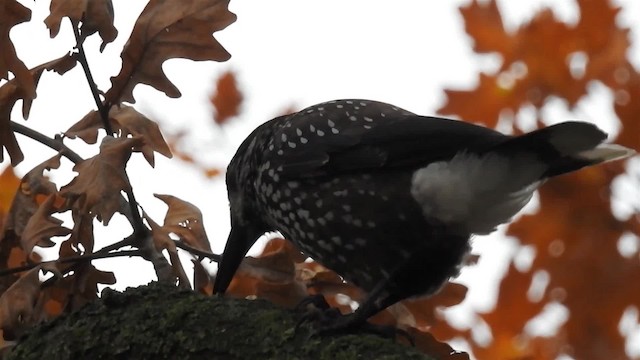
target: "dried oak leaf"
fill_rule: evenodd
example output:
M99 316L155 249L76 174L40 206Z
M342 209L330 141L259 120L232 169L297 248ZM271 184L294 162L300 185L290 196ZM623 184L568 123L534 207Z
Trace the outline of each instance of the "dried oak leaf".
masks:
M235 21L236 16L227 9L229 0L169 0L165 1L151 0L138 18L128 42L122 52L122 68L120 73L112 79L112 88L105 94L106 102L116 104L124 101L134 103L133 88L140 83L149 85L175 99L181 95L179 91L166 76L162 68L163 61L173 58L184 58L199 61L209 60L224 61L230 59L230 55L211 34L223 29Z
M61 154L57 155L43 162L31 170L21 179L18 190L15 194L9 212L6 222L5 230L11 230L18 236L22 236L27 223L33 216L41 205L50 195L57 194L57 186L44 176L44 171L59 168L60 164ZM54 207L57 207L57 201L54 201Z
M26 98L34 99L36 95L35 83L32 75L26 66L17 56L14 45L10 39L9 34L12 27L20 23L31 20L31 10L14 0L5 0L0 3L0 79L8 79L8 72L12 72L15 76L15 82L17 87L21 88ZM0 162L2 161L1 154L0 155Z
M111 0L53 0L50 5L50 15L43 21L49 29L51 38L56 37L59 31L61 21L63 17L68 17L73 26L77 26L82 20L82 36L88 36L98 32L103 41L100 47L101 53L108 43L112 42L117 37L118 31L113 25L114 17L114 12L113 5Z
M138 137L132 138L114 138L106 135L100 146L100 153L75 165L73 169L79 174L69 183L60 189L60 195L68 199L73 209L85 213L90 213L106 225L116 211L120 210L121 191L131 191L131 186L124 168L134 148L143 145L143 139Z
M240 106L243 100L242 93L239 91L236 79L236 75L231 71L227 71L219 77L216 83L216 89L210 100L214 108L214 121L218 124L226 123L229 119L238 115L240 110Z
M211 252L210 244L203 225L203 219L201 211L195 205L170 195L154 194L155 197L163 201L169 206L164 220L163 229L169 233L173 233L179 236L182 241L195 248L207 252Z
M282 306L292 307L298 303L307 296L306 285L296 277L295 262L304 256L284 239L273 239L267 245L259 257L246 257L239 268L227 291L231 296L240 297L254 296L266 299Z
M35 88L44 70L53 70L61 75L75 66L76 62L76 54L70 54L38 66L27 71L33 83L32 90L24 86L17 77L9 81L0 87L0 162L4 161L2 148L6 148L11 159L11 163L14 167L23 160L24 156L18 145L10 124L10 117L13 107L18 100L23 99L23 118L28 119L30 108L35 97ZM0 45L4 42L0 40Z
M109 120L113 128L121 137L125 137L129 135L133 137L144 137L144 144L139 148L143 155L150 165L154 167L154 151L159 153L168 158L172 157L171 150L163 137L157 124L139 112L135 108L125 105L111 107L109 114ZM104 127L99 113L95 110L90 112L66 131L65 135L71 138L79 137L89 144L93 144L97 141L98 131Z
M59 258L62 258L81 255L91 253L93 252L94 246L93 219L89 214L81 213L77 211L73 211L72 213L74 224L70 238L61 243L59 254Z
M194 267L194 290L200 293L207 295L213 295L213 283L212 278L208 271L204 267L201 262L195 259L191 259Z
M29 220L26 225L20 241L23 249L29 255L35 246L46 247L50 247L56 245L51 239L51 237L70 235L71 230L62 226L63 221L51 216L53 209L53 203L55 199L55 195L50 195Z
M8 289L0 297L0 327L3 331L4 338L10 340L18 338L32 323L35 317L35 309L40 290L39 272L40 268L36 267L23 275Z
M174 240L169 237L169 232L155 222L146 214L143 215L149 224L152 232L152 237L156 250L160 252L164 250L167 250L173 271L181 286L190 286L190 283L185 271L179 258Z

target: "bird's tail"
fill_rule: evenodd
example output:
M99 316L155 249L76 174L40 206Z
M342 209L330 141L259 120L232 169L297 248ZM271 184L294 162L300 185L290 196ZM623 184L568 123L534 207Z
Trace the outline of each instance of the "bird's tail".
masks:
M634 150L615 144L604 144L603 141L607 138L607 134L596 126L591 123L572 121L557 124L516 137L499 146L499 151L507 153L516 152L535 152L549 168L543 177L550 177L577 170L583 167L620 159L636 154Z

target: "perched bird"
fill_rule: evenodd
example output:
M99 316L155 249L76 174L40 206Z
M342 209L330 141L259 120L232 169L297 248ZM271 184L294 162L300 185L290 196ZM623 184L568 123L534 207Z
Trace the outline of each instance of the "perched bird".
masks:
M465 122L435 117L420 116L386 103L356 99L331 101L312 106L293 114L273 119L255 129L241 145L228 167L226 177L231 213L231 229L214 285L214 293L224 293L248 250L264 232L277 230L294 243L307 255L367 292L367 298L354 313L337 319L331 328L348 329L363 325L370 316L405 298L433 294L449 278L456 275L469 250L469 239L474 234L488 234L501 224L507 222L528 203L534 192L546 179L596 164L629 156L633 151L618 145L601 143L608 136L594 125L583 122L565 122L518 136L508 136L484 127Z

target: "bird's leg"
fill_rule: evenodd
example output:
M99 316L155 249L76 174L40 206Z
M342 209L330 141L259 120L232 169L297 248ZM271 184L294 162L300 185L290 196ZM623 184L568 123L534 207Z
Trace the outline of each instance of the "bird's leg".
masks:
M403 298L397 294L391 294L386 291L393 280L393 275L388 278L380 281L368 295L366 299L354 313L343 315L335 308L331 308L322 295L313 295L302 301L298 308L301 306L306 307L311 304L315 306L315 309L311 309L306 312L297 324L296 329L302 324L306 322L314 322L316 325L315 334L335 334L357 332L363 332L376 334L386 338L394 338L399 334L406 337L412 344L413 342L410 336L403 331L392 326L378 325L368 323L367 319Z

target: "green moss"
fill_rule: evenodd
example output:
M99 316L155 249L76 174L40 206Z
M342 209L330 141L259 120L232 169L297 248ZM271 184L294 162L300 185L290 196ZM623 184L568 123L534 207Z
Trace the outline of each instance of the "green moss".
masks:
M259 300L254 301L204 296L168 285L152 283L147 286L128 289L122 293L107 289L103 293L101 299L90 304L75 313L55 319L34 329L22 339L9 355L8 359L177 359L299 359L338 360L357 359L430 359L416 350L372 335L361 334L330 337L310 337L305 329L294 333L295 315L289 311L278 308L268 302Z

